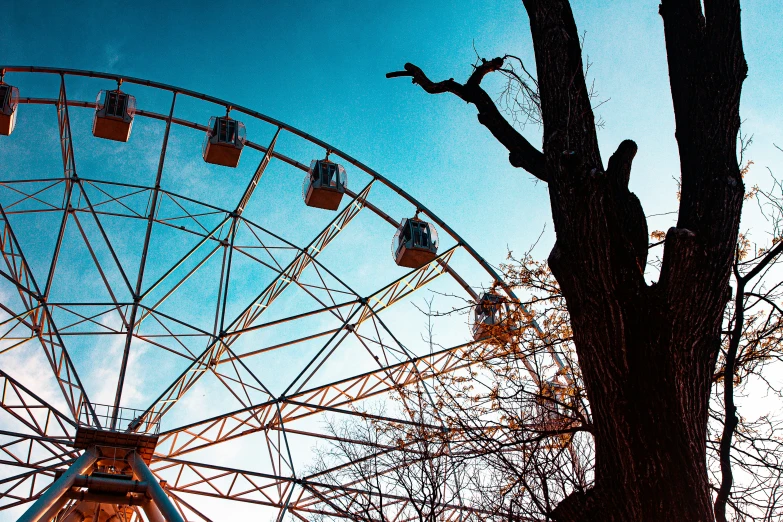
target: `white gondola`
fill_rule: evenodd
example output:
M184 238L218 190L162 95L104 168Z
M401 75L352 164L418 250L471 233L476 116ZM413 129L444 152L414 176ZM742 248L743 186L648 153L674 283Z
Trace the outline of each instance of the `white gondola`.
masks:
M303 195L306 205L322 209L337 210L347 187L347 176L345 170L342 166L326 159L321 160L313 160L307 176L304 181L303 190Z
M479 302L473 308L474 317L472 329L473 331L473 337L475 341L492 337L503 341L508 339L508 325L506 324L509 314L509 306L505 299L500 295L491 292L487 292L481 295Z
M4 83L0 79L0 135L9 136L13 131L16 123L17 111L19 96L17 88Z
M397 265L409 268L418 268L432 261L437 257L438 243L437 232L432 224L414 217L403 219L393 239L393 255Z
M202 150L204 160L208 163L220 165L234 168L238 165L242 150L246 141L246 135L245 126L240 122L225 115L225 117L214 117L210 119Z
M96 110L93 123L93 135L100 138L123 142L127 142L130 136L136 107L136 100L134 96L122 92L118 89L110 91L101 90L96 100Z

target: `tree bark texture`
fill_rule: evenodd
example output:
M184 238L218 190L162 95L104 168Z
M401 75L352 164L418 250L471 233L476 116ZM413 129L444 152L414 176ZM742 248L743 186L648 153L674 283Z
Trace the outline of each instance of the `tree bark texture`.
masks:
M644 280L649 232L639 199L628 188L632 161L638 147L630 140L621 143L604 168L599 150L594 117L585 80L579 35L568 0L522 0L529 16L535 55L543 124L543 152L539 152L505 123L495 122L497 109L483 100L479 83L492 61L482 63L464 86L450 80L432 83L419 68L407 63L405 70L388 76L410 76L429 93L451 92L477 106L480 121L508 148L512 165L524 168L548 184L556 241L548 261L567 301L577 352L593 414L596 460L594 487L585 492L576 492L561 502L550 516L559 522L610 521L714 521L706 464L706 440L710 387L719 348L723 311L730 294L729 282L744 192L737 156L740 90L747 71L741 42L739 0L703 0L677 0L662 0L659 10L663 20L681 170L681 192L678 222L666 235L660 279L655 285Z
M659 9L664 23L682 181L678 224L667 232L661 276L657 284L648 285L644 280L647 246L647 226L639 200L627 189L635 146L632 142L622 142L603 170L583 68L578 34L568 1L524 0L531 21L544 123L543 149L557 240L548 261L561 286L570 312L576 347L594 417L596 476L594 489L568 497L555 511L554 518L561 522L593 520L705 521L714 520L706 466L706 434L711 380L720 344L720 333L744 192L736 153L740 90L746 71L740 36L738 2L706 0L703 16L699 0L664 0Z

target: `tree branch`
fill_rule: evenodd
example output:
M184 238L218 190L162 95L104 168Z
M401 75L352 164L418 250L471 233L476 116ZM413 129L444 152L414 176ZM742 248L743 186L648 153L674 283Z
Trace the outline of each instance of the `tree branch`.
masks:
M635 142L631 140L624 140L618 147L614 154L610 158L608 162L607 174L611 179L615 179L622 187L627 188L629 183L632 163L638 148Z
M724 389L724 414L722 435L720 440L719 457L721 472L721 483L714 504L715 516L718 522L726 522L726 506L733 484L733 476L731 464L731 455L732 439L739 420L737 416L737 410L734 400L734 380L736 369L736 359L744 325L745 301L745 286L746 280L740 277L737 263L738 259L733 263L733 269L737 282L737 287L735 295L735 320L726 354L723 379Z
M432 94L451 93L468 103L473 104L478 110L478 119L509 152L509 162L515 167L524 169L542 181L548 181L545 171L544 155L524 138L502 115L490 96L480 86L481 81L487 74L499 70L503 65L505 57L500 57L490 60L482 60L464 85L450 79L434 83L420 68L413 64L406 63L403 71L386 73L386 78L411 77L414 84L418 84L425 92Z
M744 284L752 279L757 275L783 251L783 241L779 241L772 249L767 252L759 263L750 271L745 275L741 277L737 274L737 278L742 280Z

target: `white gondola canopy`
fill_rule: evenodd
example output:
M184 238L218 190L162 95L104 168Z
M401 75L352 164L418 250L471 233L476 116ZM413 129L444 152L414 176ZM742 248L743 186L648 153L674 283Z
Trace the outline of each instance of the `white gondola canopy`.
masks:
M308 206L336 211L347 186L347 175L345 170L342 166L327 159L313 160L303 184L303 199Z
M209 163L232 167L236 167L246 140L246 132L244 124L227 116L210 118L202 150L204 160Z
M437 258L438 242L437 231L433 225L416 217L402 219L392 242L392 253L396 263L401 266L412 268L417 268Z
M0 135L10 135L13 131L15 127L19 97L18 89L10 85L0 82Z
M112 91L103 90L99 92L96 101L96 109L93 124L93 136L118 141L127 142L130 136L133 120L136 109L136 98L117 89Z
M473 323L473 330L474 340L478 340L494 333L498 333L494 327L501 326L506 320L509 314L509 306L507 300L502 296L492 292L485 292L481 296L478 302L473 309L474 318Z

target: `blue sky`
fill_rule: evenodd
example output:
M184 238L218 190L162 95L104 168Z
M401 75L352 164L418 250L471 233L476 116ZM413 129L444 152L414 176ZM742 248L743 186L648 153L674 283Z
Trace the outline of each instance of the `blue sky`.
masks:
M384 75L410 61L422 67L433 79L467 79L477 51L486 58L513 53L534 66L527 18L519 1L336 2L234 3L183 2L163 8L161 3L62 3L11 0L0 20L0 63L106 71L176 85L226 99L277 118L338 147L395 182L437 214L493 264L502 262L508 249L524 251L545 231L535 254L545 258L554 242L546 186L508 164L507 153L476 120L474 108L449 95L429 96L405 79L387 80ZM650 216L650 230L668 228L675 219L678 164L662 27L656 1L572 1L591 66L589 76L604 103L597 112L606 123L599 135L605 162L621 140L631 138L640 145L630 183ZM743 16L745 49L750 71L742 99L743 130L754 137L750 183L767 184L767 167L780 174L783 156L772 144L783 145L783 63L781 59L783 11L778 0L747 1ZM163 125L138 119L129 144L99 142L90 136L91 111L72 111L78 166L81 176L111 176L150 184L154 176ZM163 180L184 193L209 200L235 199L261 154L246 150L237 172L205 167L198 156L201 134L176 128ZM364 213L355 219L361 233L340 236L340 246L322 255L325 265L346 276L363 294L402 274L387 254L393 230ZM302 245L325 216L303 206L297 198L303 174L297 171L294 180L278 161L269 167L250 213L253 220L276 223L275 231ZM22 106L16 135L0 142L0 177L9 177L4 167L20 165L21 178L60 167L51 107ZM132 385L126 396L130 406L145 406L180 367L149 347L134 345ZM113 389L100 386L115 379L116 363L91 366L92 353L117 359L124 335L105 346L71 343L93 387L91 396L113 397ZM391 309L387 318L406 345L419 341L421 317L412 307ZM298 371L287 355L274 352L253 368L280 387ZM169 100L141 87L128 86L143 107L166 113ZM110 83L88 80L70 83L71 98L93 100L98 89L113 87ZM186 405L201 418L224 406L217 400L200 402L201 395L215 390L206 385ZM358 361L340 352L331 366L313 382L355 370ZM183 99L176 109L204 124L214 108ZM0 359L1 364L31 378L48 370L21 359ZM304 162L322 152L290 140L280 142L280 148ZM89 264L77 250L69 260L71 273L100 289L95 277L84 276ZM278 342L298 332L281 331L269 336L249 334L242 349ZM5 80L39 96L57 83L32 83L10 72ZM468 332L462 317L445 323L442 341L464 339ZM301 311L301 296L282 297L273 318ZM396 219L411 211L382 190L378 196ZM269 128L248 124L248 138L266 145L271 137ZM137 261L139 249L129 232L119 254ZM742 223L763 243L763 222L749 215ZM198 299L198 289L183 288L183 301L171 300L168 311ZM213 310L180 308L188 317L209 322ZM382 251L385 265L362 262L369 250ZM540 144L540 127L530 124L523 131L533 144ZM349 168L349 183L357 190L368 180ZM489 77L485 88L495 95L501 83ZM102 171L103 163L124 158L112 172ZM43 114L49 125L46 135L36 135ZM303 345L300 354L313 354L321 344ZM468 267L475 285L488 283ZM220 458L241 460L243 454L226 452ZM166 264L152 264L149 273L160 274ZM297 328L326 329L323 322ZM40 233L42 251L47 251L46 233ZM434 288L444 292L454 291L446 284ZM455 255L454 266L468 266Z
M160 3L140 2L129 5L93 3L10 2L0 24L0 49L5 63L48 65L115 72L187 87L240 103L290 123L347 151L396 182L423 201L494 263L502 258L507 245L515 249L526 248L549 220L545 187L507 164L505 152L475 120L475 110L450 96L429 96L403 79L387 80L383 75L411 60L435 78L466 79L474 57L473 44L484 57L511 52L533 64L527 19L519 1L489 1L477 8L476 2L328 2L238 3L182 2L162 8ZM605 161L622 138L636 139L640 147L631 181L649 214L674 209L672 176L677 176L677 160L661 20L653 1L605 1L573 1L577 24L586 35L585 48L592 64L590 72L601 98L610 100L598 110L607 125L600 135ZM751 155L759 166L775 161L770 142L782 143L780 110L783 63L779 58L783 10L776 0L745 2L743 21L745 48L750 70L743 97L744 129L756 139ZM534 143L540 142L540 129L532 124L525 131Z

